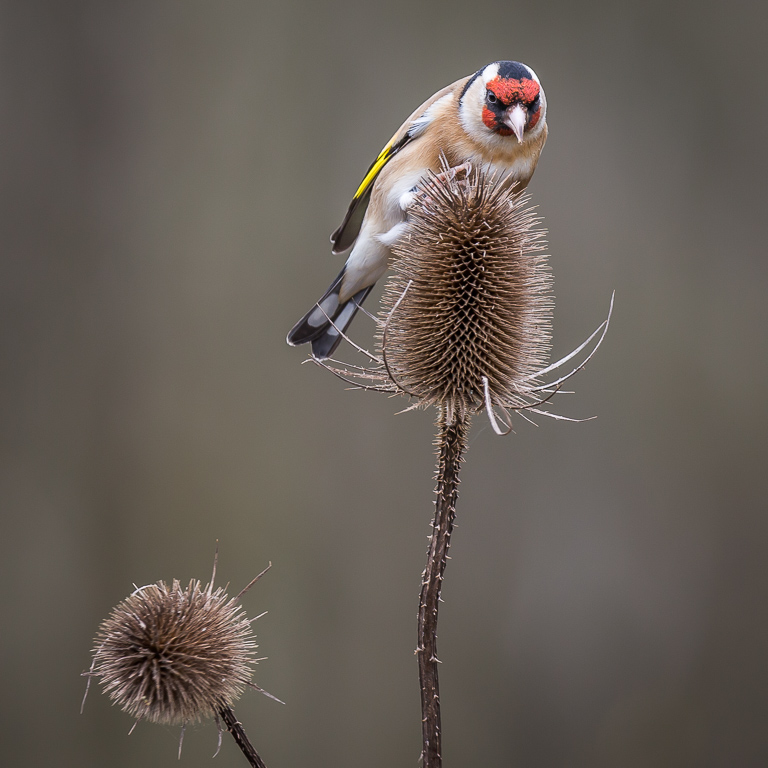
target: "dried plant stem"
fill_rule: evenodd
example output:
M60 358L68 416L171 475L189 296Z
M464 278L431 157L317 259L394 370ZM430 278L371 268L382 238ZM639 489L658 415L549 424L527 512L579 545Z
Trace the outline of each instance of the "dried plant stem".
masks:
M422 752L422 768L441 768L441 737L437 645L437 630L438 610L443 576L454 522L456 501L458 497L459 471L463 453L466 447L469 417L447 408L444 404L439 410L437 444L438 451L437 481L434 522L428 550L427 561L423 575L418 615L418 640L417 653L421 693L423 747Z
M218 713L225 725L227 729L250 764L254 768L266 768L264 763L249 740L243 728L242 724L238 721L232 708L228 706L223 706L219 708Z

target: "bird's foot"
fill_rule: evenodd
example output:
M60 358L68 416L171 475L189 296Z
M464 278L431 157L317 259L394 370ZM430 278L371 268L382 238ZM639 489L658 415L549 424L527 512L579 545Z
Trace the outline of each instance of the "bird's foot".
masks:
M473 169L472 163L466 162L456 166L448 168L428 179L427 185L438 184L454 181L467 186L469 185L469 179ZM400 199L400 206L403 211L406 211L413 206L422 203L429 198L429 194L424 188L422 183L402 195Z
M468 180L473 168L472 164L469 161L456 166L451 167L435 175L436 180L441 183L454 180L461 182Z

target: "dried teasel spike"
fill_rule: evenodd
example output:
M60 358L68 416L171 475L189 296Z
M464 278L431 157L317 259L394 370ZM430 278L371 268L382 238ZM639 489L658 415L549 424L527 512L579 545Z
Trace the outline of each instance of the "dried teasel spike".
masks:
M471 415L492 405L512 409L524 407L550 352L552 307L551 274L544 255L544 233L527 197L500 179L490 178L480 170L473 170L465 180L446 174L427 179L418 190L422 201L410 210L408 234L393 246L393 275L386 286L382 304L384 322L378 337L382 360L397 388L417 399L421 405L445 406L450 413Z
M526 198L476 171L468 180L432 179L423 186L423 204L413 209L409 238L399 243L394 264L395 278L389 283L397 297L390 313L385 299L384 311L388 313L386 351L389 366L409 392L417 392L423 400L447 404L455 410L472 412L485 405L483 378L488 380L488 390L503 402L512 400L526 387L519 382L541 369L550 343L551 278L543 256L543 232L534 228L537 222ZM399 286L407 280L408 291L402 293Z

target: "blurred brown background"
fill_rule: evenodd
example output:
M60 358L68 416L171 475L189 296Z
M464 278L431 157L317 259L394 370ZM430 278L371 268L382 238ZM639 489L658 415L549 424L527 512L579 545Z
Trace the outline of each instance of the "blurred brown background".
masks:
M432 504L432 413L393 414L407 403L352 391L284 344L285 333L338 271L327 242L364 170L404 117L433 91L497 58L521 59L536 68L548 94L550 138L530 190L547 221L556 287L555 354L568 352L600 322L616 289L615 319L605 344L558 411L598 419L582 424L516 422L516 434L500 440L480 418L473 429L440 619L445 766L763 766L768 764L768 576L766 283L768 86L764 4L740 2L390 2L8 2L0 4L0 367L0 499L2 503L2 763L11 766L176 766L177 729L132 723L94 689L82 715L78 714L92 639L100 619L138 583L209 576L216 538L220 541L220 580L238 590L271 560L275 567L244 601L251 614L270 610L256 627L264 656L255 679L288 705L247 693L237 711L270 767L417 766L420 744L415 648L416 604ZM181 766L242 766L244 761L228 738L214 763L215 726L188 730ZM371 323L361 318L355 331L364 342Z

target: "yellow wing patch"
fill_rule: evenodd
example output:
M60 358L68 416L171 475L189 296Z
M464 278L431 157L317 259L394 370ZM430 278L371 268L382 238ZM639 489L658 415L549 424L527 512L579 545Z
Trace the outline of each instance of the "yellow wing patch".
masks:
M355 200L362 196L375 179L380 171L394 153L392 150L394 140L391 140L382 150L370 168L354 195Z

